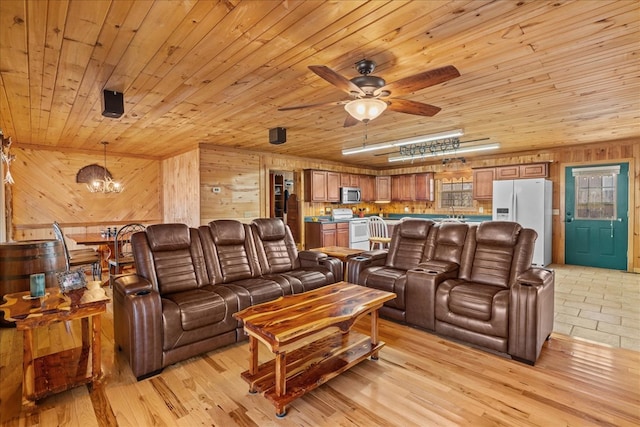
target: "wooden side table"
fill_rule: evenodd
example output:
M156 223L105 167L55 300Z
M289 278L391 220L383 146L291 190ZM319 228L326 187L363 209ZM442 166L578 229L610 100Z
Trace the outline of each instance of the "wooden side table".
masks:
M100 282L92 282L92 289L79 289L62 294L59 288L47 288L45 297L31 299L28 291L4 295L5 302L0 308L4 313L5 319L16 323L16 329L23 332L23 370L22 405L33 406L35 401L51 394L61 392L76 386L97 381L102 377L101 362L101 314L106 312L106 304L110 301L102 289L97 286ZM82 343L81 347L39 357L34 355L33 330L39 327L44 327L53 323L81 318ZM88 365L89 353L91 357L91 371ZM89 331L89 320L91 320L91 335Z
M312 251L320 252L332 257L340 259L343 263L343 280L347 280L347 262L349 258L359 255L367 251L362 249L355 249L346 247L334 246L325 246L327 247L322 247L310 249Z

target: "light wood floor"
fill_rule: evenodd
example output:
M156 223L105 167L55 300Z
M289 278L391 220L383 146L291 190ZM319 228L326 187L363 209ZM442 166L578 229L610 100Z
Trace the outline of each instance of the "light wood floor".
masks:
M248 342L243 342L169 367L160 375L137 383L125 361L113 351L112 314L103 315L103 367L106 375L102 385L90 390L85 385L41 400L33 413L20 412L22 336L13 329L0 329L0 420L3 426L197 426L441 426L452 425L567 426L640 426L640 352L608 347L554 333L534 368L389 321L381 320L381 337L386 343L378 361L367 360L290 405L288 415L283 419L275 419L273 406L261 395L250 395L240 373L247 368ZM72 335L61 325L38 331L37 340L40 353L77 345L79 324L72 325ZM366 317L355 326L368 332L369 322ZM269 357L265 350L260 359Z

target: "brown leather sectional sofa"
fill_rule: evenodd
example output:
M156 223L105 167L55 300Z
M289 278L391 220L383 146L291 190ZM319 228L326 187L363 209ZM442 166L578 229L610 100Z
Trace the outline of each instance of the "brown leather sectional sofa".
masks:
M349 282L397 293L397 298L386 303L380 311L382 316L494 351L510 355L513 359L534 365L545 341L552 333L554 306L554 273L550 270L531 266L537 232L512 222L484 222L477 226L460 223L435 223L429 220L407 219L395 227L388 251L372 251L347 261Z
M163 224L147 226L146 231L134 234L131 241L135 258L136 274L121 276L114 281L114 330L116 346L125 352L135 377L140 379L156 374L167 366L196 355L245 339L241 324L231 316L236 312L252 305L272 300L284 295L299 293L342 280L343 266L341 261L317 252L297 250L289 228L280 219L256 219L250 225L230 220L218 220L196 229L183 224Z

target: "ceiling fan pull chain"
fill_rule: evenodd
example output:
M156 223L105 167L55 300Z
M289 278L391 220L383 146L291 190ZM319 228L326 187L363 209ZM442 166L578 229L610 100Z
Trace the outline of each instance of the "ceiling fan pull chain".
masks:
M365 148L366 147L367 137L368 122L364 122L365 127L364 125L363 143L363 148Z

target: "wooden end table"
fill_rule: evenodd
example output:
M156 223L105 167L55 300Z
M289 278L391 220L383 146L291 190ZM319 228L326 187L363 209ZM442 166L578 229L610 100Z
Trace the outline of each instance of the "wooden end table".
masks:
M23 332L23 370L22 405L29 407L35 406L35 401L51 394L61 392L76 386L98 381L102 377L101 362L101 314L106 312L106 304L110 301L102 289L95 285L101 282L93 282L92 290L84 288L62 294L59 288L47 288L45 297L31 299L29 291L4 295L5 303L0 306L6 320L15 322L16 329ZM33 329L40 327L45 327L53 323L81 318L82 347L34 358ZM91 371L88 370L89 352L91 356ZM91 322L91 336L89 332L89 318Z
M250 307L235 314L236 318L244 322L244 330L249 336L249 369L240 375L250 384L250 393L261 392L275 405L277 417L285 417L287 404L324 383L370 356L375 360L380 349L385 343L378 341L378 310L385 302L395 298L396 294L343 282L330 285L300 294L282 297L276 300ZM369 336L350 330L359 317L371 313L371 332ZM338 332L325 335L305 345L297 347L292 344L331 327L338 327ZM258 342L265 344L275 356L274 360L258 365Z
M367 250L336 246L325 246L327 247L322 247L310 249L312 251L320 252L325 254L331 257L335 257L343 262L343 279L346 280L348 275L347 264L348 259L362 254L362 253L367 251Z

